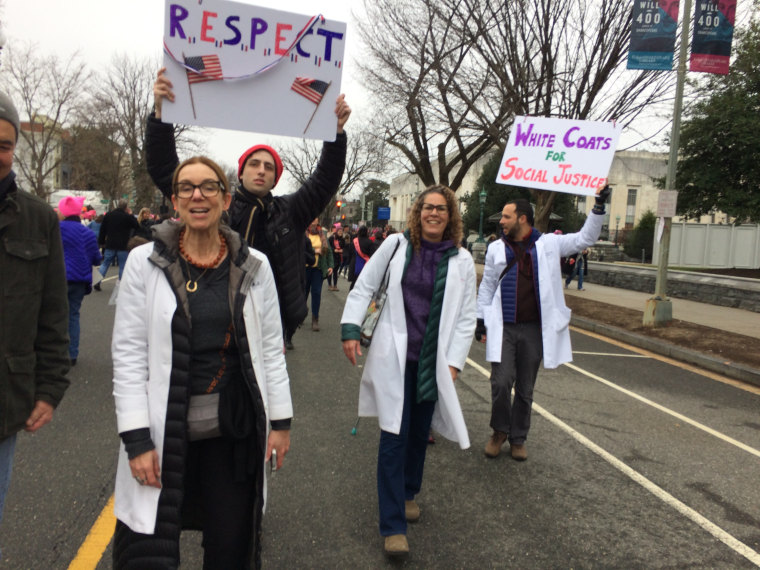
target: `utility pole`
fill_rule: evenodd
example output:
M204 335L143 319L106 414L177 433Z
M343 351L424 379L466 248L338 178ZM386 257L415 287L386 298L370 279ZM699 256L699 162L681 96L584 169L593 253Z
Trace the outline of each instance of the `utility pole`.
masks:
M686 72L686 62L689 37L692 0L685 0L682 22L681 41L678 60L676 89L674 105L674 111L668 167L666 175L666 190L673 190L675 186L682 108L683 94ZM643 324L647 326L662 326L672 321L672 303L667 297L667 272L671 233L672 218L665 217L659 248L657 273L654 296L647 300L643 316Z

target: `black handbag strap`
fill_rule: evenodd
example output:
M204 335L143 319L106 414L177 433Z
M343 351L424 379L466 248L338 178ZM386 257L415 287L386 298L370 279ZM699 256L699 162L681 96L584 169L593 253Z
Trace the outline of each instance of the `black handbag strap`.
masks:
M399 238L389 259L382 278L381 283L384 283L386 279L389 269L390 264L398 249L400 244L401 239Z
M498 280L499 281L503 280L502 279L507 273L514 265L517 262L516 257L514 257L507 265L501 273Z

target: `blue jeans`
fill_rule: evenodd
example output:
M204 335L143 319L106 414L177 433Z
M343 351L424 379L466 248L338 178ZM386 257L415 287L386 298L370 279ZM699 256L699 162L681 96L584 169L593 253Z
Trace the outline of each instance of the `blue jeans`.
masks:
M305 277L305 296L307 301L311 290L311 310L313 318L318 319L321 301L322 282L323 280L321 271L319 267L307 267Z
M432 418L436 402L416 402L416 394L418 362L407 361L404 381L405 391L401 425L398 435L381 430L378 458L377 476L380 522L380 532L383 537L397 534L406 534L407 526L405 511L405 501L414 499L421 487L425 457Z
M98 270L101 276L105 277L108 269L112 264L115 258L118 262L119 270L119 281L121 279L128 253L126 250L120 250L106 249L104 255L103 263L101 265Z
M580 257L573 266L571 273L566 277L565 283L566 289L572 281L576 274L578 275L578 288L579 290L583 288L583 276L584 272L583 261Z
M0 523L2 520L4 503L10 482L12 467L12 462L15 448L16 434L0 441ZM0 551L0 559L3 558Z
M327 280L329 286L337 286L338 282L338 274L340 269L342 265L342 258L343 254L339 253L333 252L334 260L333 271L331 275L328 275Z
M88 284L80 282L68 282L69 321L69 334L70 338L69 351L70 359L77 359L79 351L80 329L80 310L83 299L87 291Z

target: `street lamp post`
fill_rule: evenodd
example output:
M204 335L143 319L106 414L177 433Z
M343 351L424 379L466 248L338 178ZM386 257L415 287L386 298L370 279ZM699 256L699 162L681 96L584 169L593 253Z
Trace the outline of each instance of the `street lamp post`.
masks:
M672 321L672 302L667 296L667 272L670 244L672 218L664 217L659 247L658 264L654 296L646 301L643 317L643 325L648 326L661 326L666 325ZM682 20L681 43L679 51L673 119L670 142L670 151L666 176L665 188L672 191L675 187L683 96L686 73L686 64L692 0L685 0Z
M487 193L484 187L481 187L481 191L479 193L480 217L479 226L479 236L476 243L485 243L483 232L483 217L485 202L486 204Z
M480 212L479 235L476 241L472 245L471 252L476 263L483 263L485 259L486 247L486 243L483 234L483 220L484 208L486 201L487 193L484 187L482 187L478 195L479 199Z

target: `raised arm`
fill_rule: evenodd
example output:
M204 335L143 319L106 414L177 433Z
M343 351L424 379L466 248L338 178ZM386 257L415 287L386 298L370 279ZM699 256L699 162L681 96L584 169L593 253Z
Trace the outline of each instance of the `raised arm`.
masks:
M165 98L173 103L175 97L172 88L172 83L165 75L166 68L160 68L153 88L154 96L154 112L149 115L146 128L145 143L146 164L149 175L164 196L170 199L172 194L171 181L174 170L179 163L174 136L174 126L170 123L161 122L162 103Z
M341 181L345 167L347 147L347 137L344 131L344 127L351 113L351 108L345 100L345 95L341 94L336 101L335 112L337 119L337 134L335 142L324 142L319 161L311 175L304 183L298 191L285 197L292 202L293 222L298 230L305 231L312 220L317 217L326 207L337 191Z

